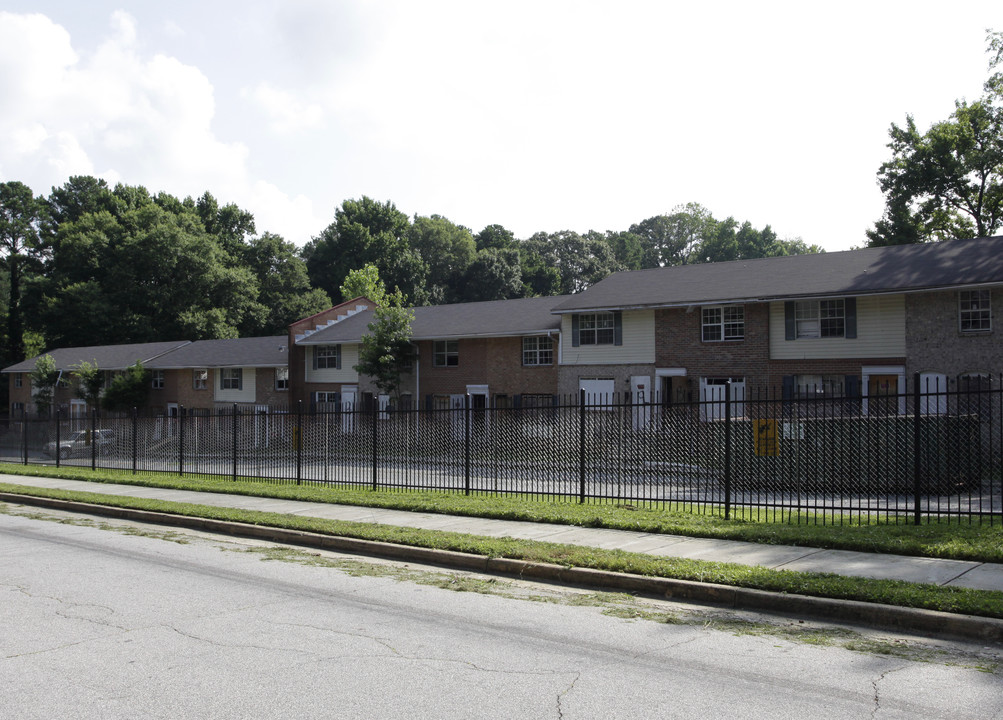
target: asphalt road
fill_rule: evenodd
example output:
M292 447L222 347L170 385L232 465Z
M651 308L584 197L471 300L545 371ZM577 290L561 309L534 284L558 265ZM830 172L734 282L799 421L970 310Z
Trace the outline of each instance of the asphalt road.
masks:
M295 550L7 505L0 514L0 680L4 718L102 717L197 718L297 717L384 718L789 718L1003 718L1003 670L992 665L996 650L890 640L883 647L901 650L893 655L845 650L843 641L874 642L839 628L821 629L807 638L789 640L784 629L799 628L796 620L767 627L759 623L728 624L721 611L602 597L582 592Z

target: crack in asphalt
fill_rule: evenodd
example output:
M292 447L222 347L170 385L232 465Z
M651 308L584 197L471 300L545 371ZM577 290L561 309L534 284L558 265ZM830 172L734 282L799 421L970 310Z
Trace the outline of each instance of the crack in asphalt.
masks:
M573 681L564 690L558 693L557 698L557 717L561 720L563 719L563 698L572 691L581 677L581 672L576 672Z
M889 674L906 669L904 665L899 667L891 668L881 673L881 674L877 679L872 681L874 706L871 712L870 716L873 720L881 709L880 698L879 685Z

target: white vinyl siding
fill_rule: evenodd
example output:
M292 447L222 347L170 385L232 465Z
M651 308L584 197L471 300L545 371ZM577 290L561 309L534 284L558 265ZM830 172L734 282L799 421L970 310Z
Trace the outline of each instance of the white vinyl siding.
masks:
M655 327L653 310L622 311L622 345L581 345L577 347L572 347L572 316L568 314L562 316L562 325L561 340L563 344L561 359L561 365L594 365L655 363Z
M857 338L832 337L786 339L784 302L771 302L770 307L770 359L816 359L839 358L902 357L906 355L905 330L905 295L890 295L884 296L859 297L856 302Z
M242 368L241 377L241 389L222 389L220 379L222 371L218 368L215 373L217 379L215 383L215 394L214 401L224 403L249 403L255 401L255 368Z
M313 369L313 353L316 346L308 346L305 355L305 382L325 382L358 383L358 373L352 368L359 363L359 344L341 344L341 368Z

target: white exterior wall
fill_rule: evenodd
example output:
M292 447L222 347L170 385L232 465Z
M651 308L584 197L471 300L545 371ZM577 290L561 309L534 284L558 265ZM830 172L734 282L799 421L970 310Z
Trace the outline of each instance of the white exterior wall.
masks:
M770 302L770 359L805 359L901 357L906 355L905 326L905 295L900 295L857 297L857 338L807 338L785 341L785 311L783 302Z
M572 347L572 314L562 315L561 334L561 365L598 365L655 363L655 323L653 310L622 311L622 345L592 345Z
M313 369L313 354L316 346L308 346L305 355L305 381L309 383L356 383L360 380L358 373L352 368L359 363L359 344L341 344L341 367L337 369Z
M221 372L218 368L212 374L214 385L214 398L216 402L235 403L254 403L256 398L256 368L242 368L242 390L236 390L229 389L225 390L220 388Z

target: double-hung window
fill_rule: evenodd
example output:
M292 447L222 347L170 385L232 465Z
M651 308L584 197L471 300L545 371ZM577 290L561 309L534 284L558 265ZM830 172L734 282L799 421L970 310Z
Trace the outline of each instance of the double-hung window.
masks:
M275 370L275 389L278 391L287 391L289 388L289 371L288 367L277 367Z
M702 308L702 340L706 342L717 341L732 341L744 339L744 306L737 305L709 307Z
M579 345L609 345L614 344L614 337L615 321L613 312L598 312L594 313L587 313L579 315Z
M220 388L223 390L242 390L242 368L224 368L220 370Z
M522 347L522 364L525 366L553 365L553 343L552 338L545 336L535 336L533 337L524 337Z
M991 330L991 295L989 290L973 290L971 291L960 291L959 296L959 319L961 332L985 332Z
M151 385L152 389L162 390L165 386L165 370L153 370L151 376Z
M451 367L458 366L458 341L435 341L433 348L433 366L438 367Z
M313 365L315 369L340 369L341 365L341 345L319 345L314 347Z
M208 373L208 369L193 369L193 389L198 390L203 390L207 389Z
M797 301L795 308L796 338L833 338L845 336L845 304L843 299Z

